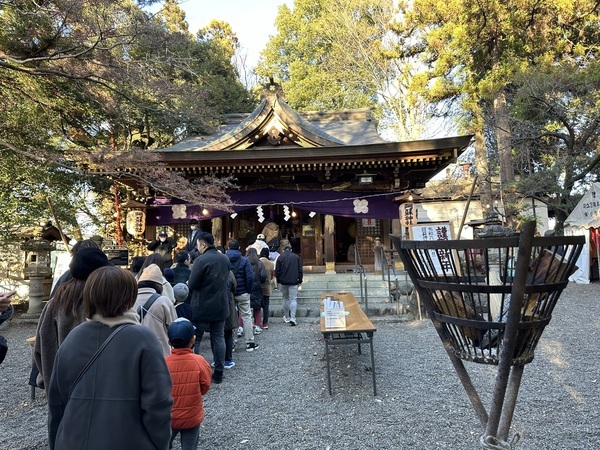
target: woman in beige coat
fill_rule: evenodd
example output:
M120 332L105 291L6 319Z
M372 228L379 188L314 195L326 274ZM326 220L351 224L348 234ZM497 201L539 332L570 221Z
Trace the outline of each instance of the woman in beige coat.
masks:
M145 268L139 277L138 284L138 293L135 305L137 311L140 316L142 325L152 330L158 339L162 347L164 356L170 355L171 351L167 331L168 326L178 317L172 301L162 293L162 284L163 276L159 267L155 264L151 264ZM146 304L154 294L155 298L150 306L146 306Z

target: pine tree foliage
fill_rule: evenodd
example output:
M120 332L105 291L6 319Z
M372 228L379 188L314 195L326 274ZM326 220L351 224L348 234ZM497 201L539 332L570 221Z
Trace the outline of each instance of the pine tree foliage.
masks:
M88 207L81 195L91 188L98 192L98 198L111 197L106 176L120 171L136 158L152 169L143 178L159 191L200 203L205 199L226 205L229 200L225 192L229 181L193 184L181 179L179 192L172 176L148 150L170 146L188 136L211 132L219 123L220 114L231 109L251 111L250 97L235 75L230 55L223 50L223 40L207 36L200 38L189 33L184 13L174 1L168 0L157 13L151 13L144 7L156 2L124 0L61 0L38 2L30 0L8 0L0 2L0 148L2 156L0 167L0 211L8 220L0 232L6 237L19 227L49 216L46 197L52 198L63 225L77 227L77 214ZM99 175L79 169L96 165L106 162Z

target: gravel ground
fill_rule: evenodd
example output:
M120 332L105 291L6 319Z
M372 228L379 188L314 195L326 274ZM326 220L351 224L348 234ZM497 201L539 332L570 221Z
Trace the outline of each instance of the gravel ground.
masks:
M333 349L332 368L333 397L328 394L323 342L317 321L301 322L294 328L274 319L270 329L257 338L260 348L253 353L235 352L236 367L225 372L224 383L213 386L205 397L206 416L201 429L200 449L478 449L481 426L430 322L396 323L390 320L376 322L375 355L378 395L373 397L368 347L360 356L352 345ZM600 449L600 395L597 353L600 330L599 288L597 283L589 285L569 285L560 300L553 318L537 348L535 360L526 366L511 432L522 434L518 449ZM31 401L27 383L30 364L30 349L24 340L35 333L35 325L12 323L3 333L9 342L9 354L0 368L0 449L45 449L47 411L43 391L37 390L37 400ZM489 407L497 367L465 363L485 405ZM210 360L209 343L204 338L201 353Z

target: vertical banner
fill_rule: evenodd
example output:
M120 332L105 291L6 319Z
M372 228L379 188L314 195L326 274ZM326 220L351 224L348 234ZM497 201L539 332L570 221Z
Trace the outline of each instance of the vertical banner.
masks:
M418 211L417 206L413 203L404 203L400 205L399 210L399 216L401 225L408 228L417 224L418 222Z

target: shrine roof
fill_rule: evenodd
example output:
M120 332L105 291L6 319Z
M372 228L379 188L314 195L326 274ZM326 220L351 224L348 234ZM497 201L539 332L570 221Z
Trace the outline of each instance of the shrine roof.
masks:
M377 122L372 119L371 111L367 108L347 110L302 112L294 110L287 104L281 91L270 91L266 89L258 106L253 112L245 114L230 114L223 117L221 125L212 133L207 135L190 137L171 147L157 150L164 153L233 150L243 150L251 148L307 148L351 145L361 145L380 144L386 142L377 132Z

